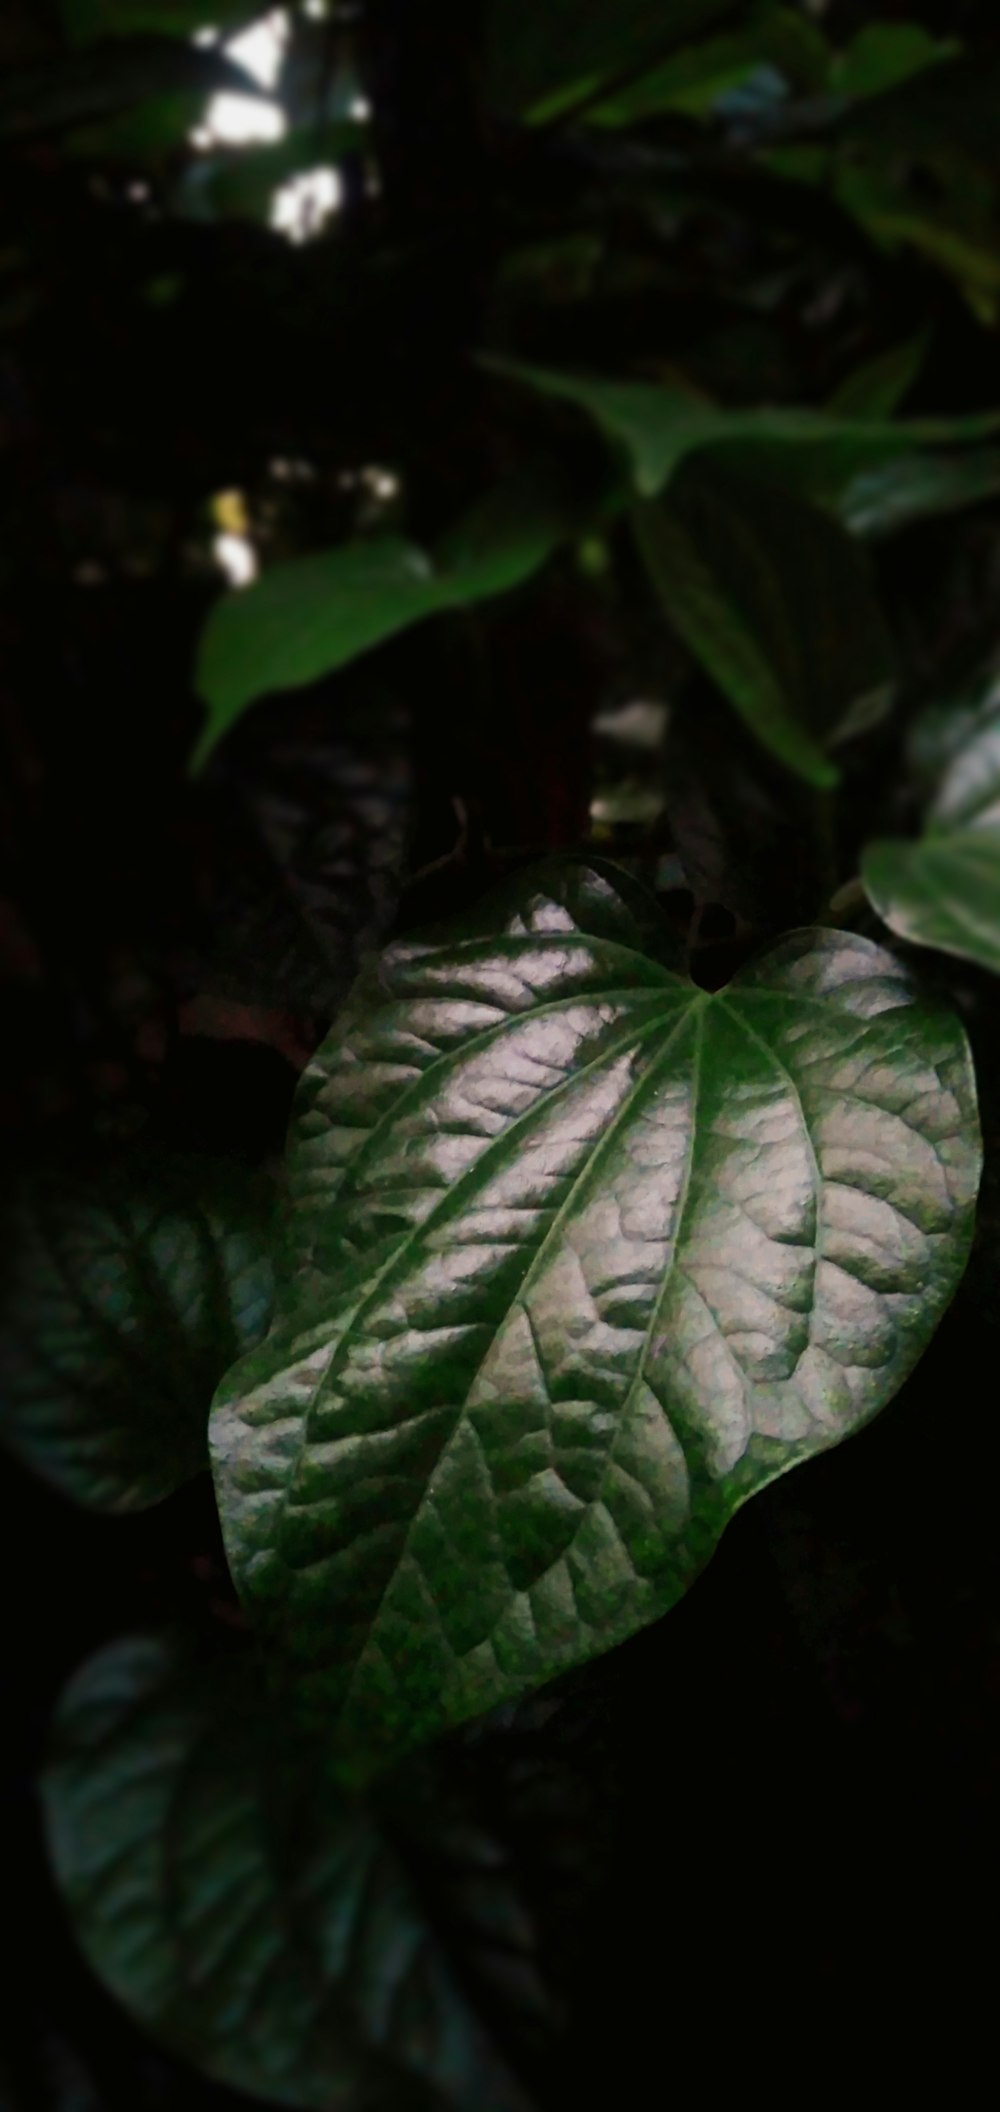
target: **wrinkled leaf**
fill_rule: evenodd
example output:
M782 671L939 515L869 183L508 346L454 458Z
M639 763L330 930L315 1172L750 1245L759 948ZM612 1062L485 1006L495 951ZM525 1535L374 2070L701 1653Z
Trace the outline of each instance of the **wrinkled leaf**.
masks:
M525 2101L470 2011L397 1854L367 1811L337 1795L312 1744L284 1729L283 1710L269 1702L265 1670L253 1658L197 1664L167 1642L150 1636L118 1642L89 1662L71 1683L60 1705L43 1791L50 1848L60 1886L88 1961L123 2004L155 2035L219 2081L275 2102L325 2112L430 2112L437 2106L480 2112L525 2112Z
M570 402L589 415L630 458L636 487L642 496L658 495L687 456L706 447L738 450L782 474L786 456L791 473L801 484L838 488L864 468L886 462L914 449L985 438L1000 429L1000 413L981 413L959 418L884 422L801 408L722 408L699 395L677 387L605 380L551 371L491 357L483 363L497 374Z
M400 538L384 536L278 564L249 588L225 596L212 611L202 637L198 666L198 688L208 707L208 720L193 760L198 767L248 705L262 695L307 684L331 673L413 623L509 591L539 570L566 531L564 515L547 491L532 482L516 482L498 489L475 507L439 546L434 556Z
M634 518L638 543L657 595L674 627L764 745L808 782L819 787L834 784L839 774L822 747L868 724L888 700L892 669L891 649L862 557L836 522L792 493L720 470L709 462L691 462L679 472L667 497L637 507Z
M966 1262L980 1159L973 1079L963 1029L947 1012L922 1002L899 964L864 939L823 931L793 933L715 996L671 973L645 952L635 912L608 877L581 871L560 890L529 874L462 933L394 945L362 984L304 1079L290 1146L289 1180L300 1265L283 1276L273 1334L221 1386L209 1435L230 1565L248 1609L294 1658L309 1705L337 1736L342 1769L351 1776L612 1646L671 1607L709 1557L730 1516L759 1486L856 1429L889 1400L927 1342Z
M923 836L916 842L882 840L866 847L861 871L872 903L888 927L913 944L932 946L1000 972L1000 694L992 683L974 720L963 724L963 738L951 757L928 812Z
M25 1185L7 1212L0 1303L3 1439L25 1462L73 1500L101 1510L130 1511L155 1503L206 1466L206 1425L213 1390L230 1361L262 1336L270 1316L273 1271L267 1244L274 1197L271 1182L236 1165L143 1159L86 1183L62 1176L37 1176Z
M122 39L5 72L0 79L0 139L15 140L67 129L111 116L149 98L186 91L208 94L222 89L257 97L262 92L256 80L218 51L159 39L129 41Z

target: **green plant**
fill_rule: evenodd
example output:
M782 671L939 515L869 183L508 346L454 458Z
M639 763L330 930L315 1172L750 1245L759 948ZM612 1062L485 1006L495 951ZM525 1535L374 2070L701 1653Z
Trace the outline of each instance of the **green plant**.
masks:
M301 1065L285 1151L180 1148L157 1092L87 1142L87 1173L29 1163L10 1205L4 1309L6 1441L59 1495L98 1512L143 1513L210 1473L226 1557L196 1618L104 1643L64 1692L41 1782L53 1865L85 1954L128 2011L212 2079L279 2103L352 2112L558 2105L573 1944L601 1822L560 1731L628 1640L672 1615L749 1499L868 1425L905 1388L954 1298L990 1304L996 1254L995 982L1000 963L1000 729L991 592L1000 542L994 44L975 7L864 24L855 9L687 0L488 0L458 33L435 6L420 28L390 0L284 11L280 141L190 142L205 93L268 90L204 36L219 7L63 5L59 29L22 23L0 91L0 128L29 204L5 251L11 370L35 387L57 471L24 540L3 538L11 626L32 567L60 579L79 658L94 574L161 578L183 665L160 677L139 623L178 818L203 824L188 893L214 908L210 993ZM94 273L83 352L102 410L85 446L51 377L74 289L48 232L65 212ZM285 243L273 199L331 155L343 188L339 220ZM159 971L191 980L201 925L176 933L173 893ZM210 553L226 535L258 578L216 593ZM84 949L50 972L86 1010L94 967ZM573 1852L544 1861L563 1809L579 1818ZM122 340L141 352L142 387L116 363ZM133 703L95 739L128 740Z

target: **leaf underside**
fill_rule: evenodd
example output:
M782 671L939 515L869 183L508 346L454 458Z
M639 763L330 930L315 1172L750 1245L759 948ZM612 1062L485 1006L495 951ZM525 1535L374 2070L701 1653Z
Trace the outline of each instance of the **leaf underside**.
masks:
M209 1435L230 1562L249 1608L293 1655L310 1704L337 1732L345 1772L364 1773L405 1748L607 1649L673 1605L711 1554L729 1518L756 1488L865 1423L894 1393L926 1343L965 1266L980 1162L974 1085L962 1026L922 1000L900 964L864 939L823 931L793 933L716 995L694 987L646 954L637 912L609 872L525 875L463 935L396 944L357 991L302 1083L288 1161L296 1263L281 1286L273 1335L229 1374L214 1409Z

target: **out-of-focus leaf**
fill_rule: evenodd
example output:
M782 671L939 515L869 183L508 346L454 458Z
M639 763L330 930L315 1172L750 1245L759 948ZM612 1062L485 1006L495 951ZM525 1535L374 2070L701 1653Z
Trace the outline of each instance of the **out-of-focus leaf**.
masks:
M878 841L866 847L861 872L871 901L885 923L903 939L967 958L1000 974L1000 690L992 679L976 713L959 717L960 734L929 808L922 837L916 842Z
M893 415L921 372L928 350L928 333L922 330L914 337L872 358L847 376L830 398L827 409L836 415L851 418L887 419Z
M285 1698L269 1694L268 1667L243 1654L206 1664L156 1636L116 1642L82 1668L62 1698L43 1784L48 1836L56 1875L83 1951L95 1971L145 2028L219 2082L309 2112L528 2112L526 2099L463 1994L461 1981L394 1841L368 1809L345 1799L328 1777L323 1746L296 1730Z
M128 1511L154 1504L205 1466L208 1406L219 1378L240 1345L247 1347L263 1333L271 1311L272 1267L268 1244L274 1197L272 1182L237 1165L138 1159L85 1185L55 1174L27 1182L7 1210L0 1301L0 1435L25 1462L75 1501L101 1510Z
M697 118L709 114L723 97L746 82L764 64L776 69L792 87L815 92L825 84L830 55L819 27L787 7L765 4L752 10L748 23L681 50L663 64L592 105L586 113L588 123L615 128L643 121L663 111L677 111Z
M930 205L916 200L891 170L862 166L845 168L836 179L836 196L875 241L890 252L904 245L916 250L954 279L980 320L992 322L1000 292L1000 222L992 187L975 184L960 168L940 204Z
M207 26L231 28L262 14L261 0L59 0L59 10L68 35L74 43L84 43L115 36L161 35L188 38Z
M539 569L567 531L566 514L547 487L529 478L503 485L472 509L431 555L398 538L371 539L277 565L250 588L227 596L213 609L202 637L197 685L208 706L208 721L195 753L196 768L248 705L263 694L302 686L338 669L397 632L432 615L458 609L514 588Z
M547 0L543 8L528 0L491 0L487 18L486 75L489 97L504 114L542 123L620 73L638 71L647 61L651 70L661 58L731 12L730 0Z
M1000 449L983 448L956 455L932 453L908 455L852 477L839 495L837 510L851 533L874 539L892 534L919 520L954 513L1000 494Z
M923 73L928 69L956 56L962 47L953 40L939 40L917 23L874 22L861 29L846 49L834 59L831 70L831 85L838 94L853 102L880 95Z
M327 712L319 728L292 728L286 738L269 735L260 753L241 751L229 779L224 749L218 764L219 809L213 820L212 845L218 849L219 891L213 925L219 936L208 967L213 983L239 999L283 1005L328 1018L334 1014L369 952L384 939L396 909L407 838L412 787L407 724L400 707L389 707L375 694L353 711Z
M634 518L640 549L663 609L688 646L767 748L808 782L819 787L835 784L838 773L823 748L870 723L889 700L893 656L862 556L836 521L795 495L719 469L707 460L687 464L663 499L637 507Z
M797 408L721 408L693 390L574 375L489 357L482 363L500 376L569 402L590 416L629 456L637 489L645 497L660 492L685 458L698 450L713 447L757 455L781 476L783 457L798 484L835 492L863 468L885 462L921 446L931 447L986 438L1000 430L1000 413L983 413L954 418L888 422Z
M162 39L123 40L81 49L36 65L14 69L0 76L0 139L17 140L65 130L105 118L156 96L187 91L205 96L221 89L258 97L262 92L256 80L217 51Z

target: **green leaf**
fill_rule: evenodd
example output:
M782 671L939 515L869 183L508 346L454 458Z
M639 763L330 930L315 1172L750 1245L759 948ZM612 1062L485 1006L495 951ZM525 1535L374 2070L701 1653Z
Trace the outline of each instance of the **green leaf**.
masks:
M273 1271L267 1244L274 1195L271 1182L236 1165L142 1158L87 1184L56 1175L35 1176L9 1206L0 1310L4 1394L0 1431L9 1447L60 1491L80 1503L102 1510L130 1511L154 1504L207 1465L206 1430L211 1395L229 1362L263 1335L270 1315Z
M912 338L874 357L848 375L832 396L827 407L830 412L841 417L890 419L919 376L927 355L929 335L925 329Z
M60 12L68 35L74 43L82 44L105 37L147 35L189 37L207 26L232 28L261 14L260 0L205 0L60 0Z
M664 63L593 104L586 112L587 124L615 128L645 121L667 110L695 117L710 116L722 97L743 84L764 65L774 67L793 85L816 91L825 86L830 54L819 29L789 8L767 5L754 9L748 22L696 45L685 46Z
M193 760L198 768L249 704L266 693L305 685L331 673L398 632L430 616L462 608L516 587L541 567L567 531L564 512L535 480L513 479L480 502L431 555L415 545L394 537L375 538L278 564L248 588L224 596L211 612L201 640L196 684L208 707L208 720Z
M114 115L150 98L189 92L207 95L221 89L258 97L262 92L256 80L219 52L160 39L131 42L123 39L76 51L29 66L9 70L0 77L0 140L16 141L87 124Z
M928 813L924 834L917 842L878 841L866 847L861 872L872 903L889 928L913 944L932 946L1000 973L1000 692L993 682L971 724L963 720L961 741L948 763Z
M637 542L667 618L763 744L780 760L817 788L836 784L839 773L822 748L870 725L888 702L892 672L891 648L862 556L838 523L792 493L727 472L705 459L682 468L666 498L638 506L633 513Z
M711 995L648 956L633 891L585 868L561 886L528 874L461 933L395 944L363 983L304 1079L290 1143L289 1178L299 1257L282 1278L273 1334L223 1382L209 1431L230 1566L249 1611L292 1657L308 1707L335 1733L345 1776L380 1766L410 1746L606 1650L673 1606L710 1556L729 1518L758 1487L858 1428L890 1400L928 1340L966 1264L980 1163L973 1071L961 1023L921 997L893 957L847 933L797 932Z
M954 40L938 40L917 23L876 22L865 26L833 63L831 83L837 94L853 102L880 95L901 85L956 55L962 48Z
M873 539L888 536L918 521L957 512L1000 494L1000 450L983 448L958 455L929 454L907 456L853 476L840 493L837 510L846 527L856 535Z
M630 458L636 487L642 496L657 496L689 454L710 447L737 451L783 476L786 461L791 475L808 486L837 489L862 470L903 455L915 448L983 439L1000 430L1000 413L980 413L952 419L878 421L795 407L732 409L720 407L697 393L673 386L611 381L542 369L490 356L481 363L495 373L571 403L589 415Z
M490 0L486 24L486 82L492 101L505 115L543 123L625 70L638 72L646 63L652 69L665 54L731 12L731 0L547 0L543 8L527 0Z
M252 1657L195 1663L167 1641L140 1637L117 1643L89 1662L70 1684L59 1709L43 1791L50 1850L58 1879L88 1962L124 2005L154 2034L220 2082L277 2103L325 2112L432 2112L439 2106L478 2112L527 2112L526 2103L470 2011L399 1858L370 1813L337 1793L313 1744L288 1726L285 1711L268 1696L266 1670Z

